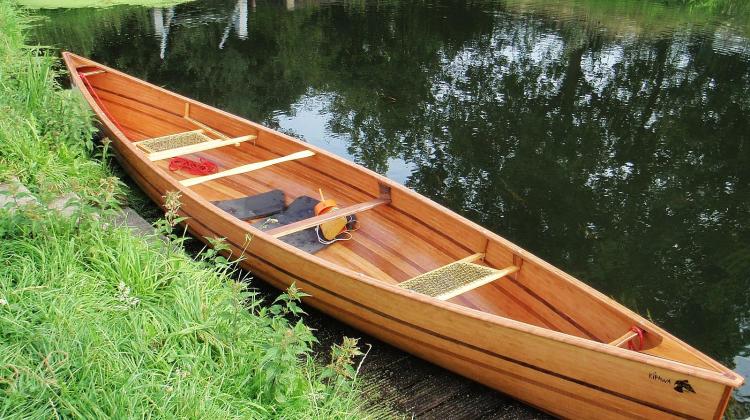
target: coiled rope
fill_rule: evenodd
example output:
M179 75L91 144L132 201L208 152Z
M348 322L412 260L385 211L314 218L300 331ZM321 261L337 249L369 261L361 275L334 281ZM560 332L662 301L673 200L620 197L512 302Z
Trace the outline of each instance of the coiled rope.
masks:
M627 345L629 350L640 351L643 349L644 341L644 331L640 328L636 326L632 326L630 330L638 335L632 339L628 341ZM637 345L633 342L638 337L638 341Z
M213 162L203 158L200 158L196 161L181 157L176 157L169 160L169 170L171 171L184 170L189 173L195 175L206 175L216 173L218 169L217 165Z

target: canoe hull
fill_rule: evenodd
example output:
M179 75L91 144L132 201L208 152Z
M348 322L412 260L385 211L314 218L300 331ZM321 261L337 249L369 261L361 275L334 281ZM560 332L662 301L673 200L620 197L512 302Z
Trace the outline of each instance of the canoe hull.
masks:
M287 260L295 260L294 255L274 250L260 238L253 238L243 255L244 233L234 233L217 218L211 216L213 211L184 196L180 213L188 217L187 228L196 238L225 237L234 257L243 256L242 267L278 289L284 290L293 283L310 295L304 302L343 322L412 354L495 389L554 415L567 418L720 418L731 394L731 387L665 369L659 369L595 352L587 356L580 347L545 339L521 331L491 325L473 318L466 319L454 313L426 308L410 311L412 315L407 320L401 304L382 305L382 301L394 299L376 289L366 292L359 290L364 286L356 279L342 277L321 267L300 268ZM121 165L156 204L163 205L163 196L174 189L154 174L147 176L148 168L138 168L138 160L115 139L114 143ZM689 381L696 394L677 393L673 388L677 380ZM412 307L420 303L403 302L404 307ZM663 405L651 400L660 395ZM594 364L601 366L601 370L592 370ZM554 369L567 363L567 369Z
M293 283L310 295L304 302L336 318L397 347L561 417L596 418L721 418L738 379L718 375L699 368L622 349L518 322L450 304L374 283L363 275L321 264L297 251L263 235L254 236L248 225L220 211L192 191L181 186L144 158L128 140L120 136L106 116L98 112L105 133L111 140L117 156L124 169L157 204L162 205L164 194L178 190L182 192L181 214L188 217L186 227L197 237L225 237L234 257L243 257L242 266L279 289L284 289ZM535 257L523 255L526 260L520 281L544 281L544 270L557 274L552 267ZM258 127L240 118L221 114L236 126ZM205 113L221 111L195 103ZM653 330L673 339L668 334L653 326ZM90 95L84 96L96 108ZM74 76L73 82L80 85L80 79Z

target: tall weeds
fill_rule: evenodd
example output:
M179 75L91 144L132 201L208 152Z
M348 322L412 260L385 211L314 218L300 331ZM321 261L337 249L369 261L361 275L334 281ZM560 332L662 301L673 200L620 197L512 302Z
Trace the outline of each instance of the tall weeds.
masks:
M121 187L102 160L93 160L92 119L76 94L61 91L56 83L55 60L42 50L24 46L23 33L27 18L5 2L0 2L0 178L18 177L42 203L49 196L74 190L85 204L75 217L66 217L40 206L13 212L0 208L0 418L337 418L362 417L352 382L352 357L358 354L351 341L334 349L331 365L321 368L311 359L312 331L304 325L298 301L304 295L294 287L274 302L264 303L245 284L230 277L235 267L215 251L207 251L199 262L182 252L177 213L179 196L170 195L168 216L157 226L168 242L136 236L127 228L116 226L104 209L116 207ZM215 249L223 245L217 239Z
M299 292L293 288L269 308L241 283L197 264L181 252L166 253L164 243L136 238L128 229L108 226L93 218L65 218L49 211L36 219L13 217L0 218L0 371L0 418L76 416L86 418L116 417L203 418L321 418L357 416L356 400L344 366L336 366L344 373L331 375L330 368L317 367L309 357L315 338L299 317Z

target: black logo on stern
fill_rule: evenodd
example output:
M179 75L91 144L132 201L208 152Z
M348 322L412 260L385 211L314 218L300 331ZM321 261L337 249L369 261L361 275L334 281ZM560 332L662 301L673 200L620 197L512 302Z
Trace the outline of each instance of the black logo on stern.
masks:
M684 393L686 392L691 393L695 393L695 391L691 385L690 385L688 380L676 380L675 383L674 390L680 393Z

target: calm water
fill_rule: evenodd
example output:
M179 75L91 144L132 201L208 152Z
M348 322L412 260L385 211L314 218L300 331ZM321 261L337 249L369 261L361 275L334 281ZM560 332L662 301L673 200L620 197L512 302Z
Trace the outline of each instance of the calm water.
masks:
M302 138L389 176L525 247L651 319L703 351L748 375L750 366L750 244L750 11L743 1L725 7L685 9L656 1L592 0L420 1L226 1L199 1L156 10L132 6L112 8L44 11L51 18L35 30L37 41L78 52L139 77ZM739 400L750 400L750 387L738 392Z

